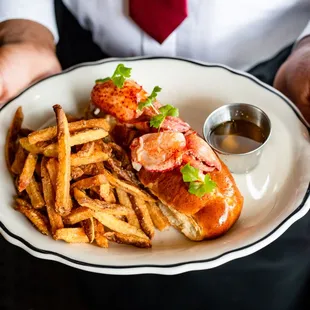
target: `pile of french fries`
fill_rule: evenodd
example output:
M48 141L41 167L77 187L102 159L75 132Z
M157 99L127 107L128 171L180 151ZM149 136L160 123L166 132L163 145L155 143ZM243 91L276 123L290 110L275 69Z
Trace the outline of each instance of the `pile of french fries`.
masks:
M61 106L55 104L53 108L56 116L56 126L34 131L22 127L23 119L23 114L21 106L17 109L7 135L5 151L7 165L14 179L14 183L17 191L14 208L26 216L37 230L46 235L50 235L56 240L63 240L69 243L93 243L100 247L108 247L109 241L124 244L145 248L151 247L156 227L160 232L170 225L168 220L163 214L158 206L158 201L153 197L141 186L136 178L129 159L126 153L121 147L114 143L109 133L111 126L108 118L89 118L89 113L81 119L66 115Z

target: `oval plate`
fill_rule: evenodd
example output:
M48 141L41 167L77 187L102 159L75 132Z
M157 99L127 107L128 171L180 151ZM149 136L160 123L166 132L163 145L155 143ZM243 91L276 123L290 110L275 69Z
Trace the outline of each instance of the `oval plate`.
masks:
M0 195L2 202L0 206L0 231L7 240L39 258L54 260L81 269L94 272L110 274L140 274L144 273L175 274L189 271L213 268L234 259L248 255L268 245L283 233L296 221L306 214L310 206L309 200L310 160L309 127L292 103L277 91L245 73L233 70L225 66L189 61L184 59L147 57L120 59L112 58L93 63L84 63L35 84L4 106L0 114L0 141L2 150L0 158ZM205 119L213 110L227 103L242 102L253 104L263 109L271 119L273 131L270 140L263 153L259 166L249 174L241 175L234 175L237 184L245 198L244 208L241 217L229 232L216 240L192 243L172 228L165 232L156 232L152 249L139 249L129 246L113 244L107 250L92 245L80 244L70 245L42 235L36 231L28 221L11 207L15 190L5 164L4 151L6 133L17 106L22 106L25 116L25 126L35 129L40 127L54 117L52 107L55 103L62 105L66 112L71 113L81 112L89 102L90 92L97 78L109 76L120 61L132 68L132 77L149 92L157 85L163 88L158 98L164 104L169 103L179 107L181 117L200 133Z

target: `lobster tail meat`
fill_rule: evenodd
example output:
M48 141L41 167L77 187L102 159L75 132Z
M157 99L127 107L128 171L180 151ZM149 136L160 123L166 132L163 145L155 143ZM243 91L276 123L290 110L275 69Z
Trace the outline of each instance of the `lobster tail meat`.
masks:
M130 147L131 149L131 157L133 165L138 171L143 166L146 170L153 171L168 171L173 169L178 166L182 164L182 158L186 145L186 141L184 136L182 133L172 132L162 132L156 133L146 134L138 138L134 139Z

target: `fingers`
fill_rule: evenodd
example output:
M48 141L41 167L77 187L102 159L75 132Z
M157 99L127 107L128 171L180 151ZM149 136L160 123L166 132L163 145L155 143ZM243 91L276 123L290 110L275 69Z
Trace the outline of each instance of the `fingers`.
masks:
M303 115L310 124L310 58L305 56L301 51L297 51L289 57L287 61L281 66L276 75L274 82L274 87L280 91L294 103Z
M51 50L40 49L28 44L9 44L1 47L0 50L0 106L15 96L21 91L35 81L56 73L62 70L56 56Z

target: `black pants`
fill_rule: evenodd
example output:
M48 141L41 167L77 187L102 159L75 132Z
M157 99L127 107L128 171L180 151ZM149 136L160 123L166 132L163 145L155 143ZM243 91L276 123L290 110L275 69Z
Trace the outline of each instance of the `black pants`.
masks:
M250 256L238 259L211 270L191 272L174 276L145 275L133 276L110 276L84 272L55 262L41 260L33 257L22 250L10 244L0 237L0 309L16 310L83 309L160 309L195 309L282 310L310 309L310 215L308 214L293 225L277 240L265 248ZM80 62L94 60L106 57L91 41L91 35L80 28L66 9L57 0L57 13L60 30L60 40L57 52L64 68ZM270 85L278 68L290 53L290 46L273 59L252 69L251 73Z

